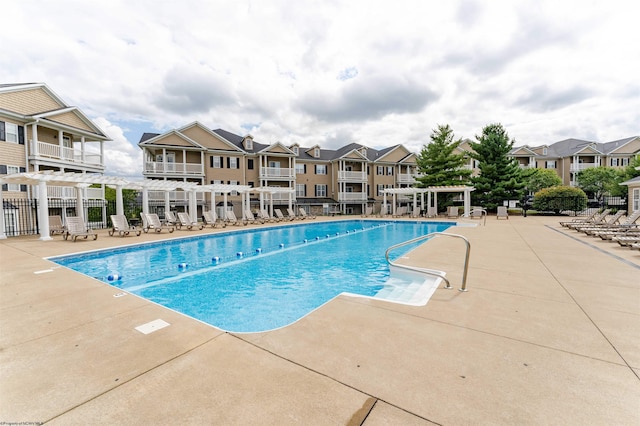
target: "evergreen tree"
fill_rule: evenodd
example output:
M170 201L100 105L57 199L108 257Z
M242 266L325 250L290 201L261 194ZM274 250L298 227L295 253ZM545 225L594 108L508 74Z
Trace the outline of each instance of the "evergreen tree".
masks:
M418 170L423 176L419 177L416 186L421 187L438 186L461 185L469 184L469 179L471 174L471 170L463 168L467 160L464 155L455 153L455 149L462 143L462 139L454 140L453 130L447 125L438 125L438 128L433 130L430 136L431 142L423 147L420 154L417 159Z
M476 135L477 142L471 142L470 145L474 152L471 156L478 161L480 174L471 179L475 189L472 193L473 203L491 210L495 209L498 205L503 205L504 200L520 200L522 196L524 185L521 178L521 171L515 160L508 157L515 141L509 139L507 132L500 123L485 126L480 136Z

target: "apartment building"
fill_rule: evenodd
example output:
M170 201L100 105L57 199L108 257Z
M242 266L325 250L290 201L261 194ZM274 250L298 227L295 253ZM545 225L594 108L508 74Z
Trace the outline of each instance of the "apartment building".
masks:
M620 168L628 166L633 159L640 155L640 136L633 136L624 139L603 143L574 139L566 139L552 144L533 147L525 145L513 148L510 154L512 158L516 159L522 168L543 168L555 170L565 185L577 186L577 173L588 168L602 166Z
M183 127L160 134L144 133L138 143L143 152L143 176L149 179L177 180L207 184L245 185L256 189L250 200L253 208L258 207L260 188L283 188L283 191L270 194L275 205L288 206L295 204L307 207L315 214L334 212L349 214L361 214L367 205L380 204L383 198L381 189L411 186L416 181L416 155L400 144L379 151L353 142L336 150L324 149L319 146L303 147L296 143L287 146L279 142L268 144L259 143L250 135L241 136L222 129L211 130L200 123L194 122ZM170 194L172 205L186 205L185 194L177 193ZM150 202L163 203L164 194L149 193ZM208 193L199 193L198 206L208 206ZM240 196L232 194L229 201L241 205ZM237 214L239 207L233 207Z
M44 83L26 83L22 84L0 84L0 176L23 172L52 171L70 173L103 174L105 170L104 159L104 144L111 139L77 107L68 105ZM23 227L28 226L35 222L35 213L18 201L38 198L37 189L28 185L12 184L2 184L2 190L5 224L8 235L17 235ZM70 186L56 186L52 185L47 187L47 198L51 200L51 214L64 215L66 210L75 208L78 196L75 188ZM82 197L88 200L104 200L104 190L100 188L82 188Z

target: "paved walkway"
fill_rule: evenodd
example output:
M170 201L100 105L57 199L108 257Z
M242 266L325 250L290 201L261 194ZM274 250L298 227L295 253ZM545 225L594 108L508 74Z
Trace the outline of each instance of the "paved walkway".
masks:
M489 217L485 226L452 228L449 232L465 235L472 243L467 293L439 288L426 306L416 307L341 295L293 325L269 333L229 334L133 296L115 297L119 290L55 265L42 257L168 237L153 234L121 239L101 232L97 241L38 241L36 237L11 238L0 242L0 422L46 422L53 425L104 424L384 425L475 424L640 425L640 253L560 228L558 218L528 216L499 220ZM447 271L454 287L461 283L464 246L459 239L436 238L404 257L403 262ZM147 335L134 328L160 318L171 325Z

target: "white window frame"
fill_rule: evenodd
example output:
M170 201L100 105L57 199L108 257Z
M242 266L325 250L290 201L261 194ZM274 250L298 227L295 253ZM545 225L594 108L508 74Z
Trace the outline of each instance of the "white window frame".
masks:
M238 169L239 167L239 161L238 157L229 157L229 168L234 169Z
M633 188L632 193L632 204L633 208L632 209L634 212L638 210L640 210L640 188Z
M305 164L296 163L295 166L295 173L298 174L305 174Z
M295 187L295 193L296 197L306 197L306 185L304 184L296 184Z
M222 168L222 157L220 156L212 156L213 158L213 168Z
M315 187L315 196L318 197L327 197L327 185L325 184L316 184Z
M13 174L20 173L20 167L16 166L7 165L7 174ZM20 184L7 184L7 191L19 192L20 190Z
M555 169L557 168L556 161L554 160L547 160L545 163L545 168L550 169Z
M5 142L16 143L16 145L19 141L18 129L18 125L14 123L5 122Z
M315 167L315 174L318 175L327 175L327 166L323 164L316 164Z
M239 181L237 181L231 180L233 181L229 181L229 185L239 185ZM231 191L230 195L235 196L239 195L238 194L238 192L234 190L235 191Z

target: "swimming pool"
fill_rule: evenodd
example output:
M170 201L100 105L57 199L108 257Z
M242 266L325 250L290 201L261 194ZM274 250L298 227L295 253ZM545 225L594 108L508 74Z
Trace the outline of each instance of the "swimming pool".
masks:
M394 289L400 288L417 290L424 284L425 276L413 274L391 274L383 253L389 246L432 232L440 232L455 224L442 222L349 220L330 222L311 222L195 236L49 259L57 263L225 330L236 332L256 332L282 327L297 320L341 293L389 298ZM414 245L393 252L395 258L409 251Z

